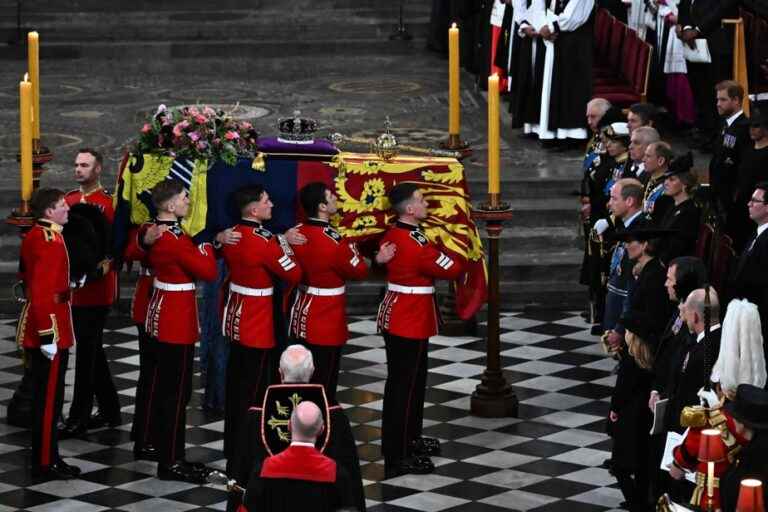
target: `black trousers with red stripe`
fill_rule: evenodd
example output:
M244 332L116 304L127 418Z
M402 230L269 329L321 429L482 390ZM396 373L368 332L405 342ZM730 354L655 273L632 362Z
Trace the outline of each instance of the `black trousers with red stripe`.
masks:
M46 358L39 349L25 349L26 359L29 366L29 375L32 389L33 405L32 440L32 468L46 468L55 463L60 459L58 447L58 434L57 425L61 414L64 395L64 381L68 363L69 349L59 349L53 360Z
M386 465L396 464L401 460L411 454L411 442L417 437L421 436L427 371L428 339L414 339L395 336L385 332L384 336L387 359L387 377L383 402L382 435L382 450Z
M150 435L158 452L158 462L163 465L170 465L185 458L186 408L191 396L194 350L194 344L176 344L160 342L151 337L148 342L153 344L157 367L154 398L149 414L152 419Z
M247 347L235 342L231 342L226 379L225 405L224 444L224 453L228 460L232 455L232 451L237 449L237 442L239 430L244 423L248 409L252 406L261 406L266 388L271 384L272 364L274 349L263 349Z
M137 325L139 345L139 357L140 365L136 391L136 402L133 420L132 437L134 444L134 449L140 450L149 445L155 445L150 436L152 420L151 410L156 396L158 377L157 355L155 349L157 342L152 340L147 333L143 325Z
M76 423L86 425L90 419L95 396L98 402L99 409L109 420L119 418L120 414L120 406L116 389L112 379L109 367L103 347L103 332L109 310L109 306L79 306L72 308L73 327L77 344L75 356L76 360L73 399L69 411L68 423Z
M301 338L299 342L306 347L312 354L315 369L312 378L310 382L314 384L323 384L329 404L333 405L337 404L336 397L341 356L343 346L328 346L312 344Z

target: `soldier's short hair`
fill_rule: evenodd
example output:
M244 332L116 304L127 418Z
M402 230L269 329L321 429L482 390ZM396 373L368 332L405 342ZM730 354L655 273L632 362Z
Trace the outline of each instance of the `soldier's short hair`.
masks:
M658 114L657 108L653 105L649 103L636 103L629 106L629 111L641 118L642 124L644 126L648 126L655 123L656 118Z
M755 186L755 190L762 190L764 194L764 201L768 202L768 181L760 181L762 182L758 182Z
M656 156L665 159L665 163L668 167L672 161L675 157L674 151L672 149L671 145L663 141L653 142L653 144L656 154Z
M310 217L316 217L318 214L320 204L326 204L326 191L330 189L322 182L313 182L304 186L300 191L299 195L300 203L306 215Z
M744 97L744 89L741 84L735 81L731 80L726 80L718 83L715 87L716 91L725 90L727 95L731 99L738 98L741 103Z
M657 130L650 126L641 126L632 133L639 138L640 143L647 145L658 142L660 140L660 136Z
M644 188L642 184L639 180L632 178L624 178L617 181L616 184L620 186L620 192L621 196L624 201L628 200L630 198L634 198L634 205L641 205L644 198Z
M166 179L156 184L153 188L151 194L153 205L160 210L171 198L185 191L183 184L181 182L174 179Z
M254 202L258 202L262 197L265 192L263 185L255 184L238 189L234 194L234 201L237 208L240 213L244 213L244 211L248 205Z
M398 214L402 215L406 210L407 205L413 198L414 194L419 188L416 184L407 182L403 183L400 183L394 186L390 191L388 195L389 200L392 207Z
M93 148L89 147L85 147L78 150L78 154L86 153L91 155L95 158L95 162L99 167L103 167L103 157L102 153Z
M33 195L30 201L30 207L32 215L37 219L44 218L46 209L54 207L65 194L62 190L54 188L39 188Z

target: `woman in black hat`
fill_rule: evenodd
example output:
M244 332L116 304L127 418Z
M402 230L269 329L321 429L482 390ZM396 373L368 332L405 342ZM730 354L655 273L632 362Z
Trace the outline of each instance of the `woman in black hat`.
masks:
M674 159L665 175L664 187L666 195L672 198L674 206L667 210L659 225L661 228L675 231L675 235L667 238L662 245L659 252L660 259L667 264L677 257L694 255L701 222L701 212L692 197L697 181L696 175L691 172L693 161L692 153Z
M728 232L734 240L734 249L740 253L750 239L754 231L754 223L749 219L748 204L756 184L762 181L768 180L768 100L753 105L753 113L750 119L750 134L753 144L746 148L742 156L739 168L735 207L728 224L729 228Z
M736 508L740 484L743 479L750 478L761 480L764 498L764 502L768 502L768 391L749 384L742 384L737 389L735 400L727 402L724 407L730 414L734 421L738 433L749 440L749 444L743 448L737 456L737 463L732 465L722 478L720 487L722 508L724 512L733 512Z
M626 345L620 352L621 356L614 391L612 396L607 427L608 433L613 439L611 462L612 473L615 477L625 500L620 507L633 511L646 511L650 508L648 501L650 480L647 460L649 431L653 419L645 399L650 391L652 375L650 371L653 359L653 347L657 334L649 330L649 323L631 314L623 317Z

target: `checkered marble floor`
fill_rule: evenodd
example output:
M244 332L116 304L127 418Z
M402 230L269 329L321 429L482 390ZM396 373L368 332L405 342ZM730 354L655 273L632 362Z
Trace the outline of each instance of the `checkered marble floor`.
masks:
M351 420L358 445L369 511L471 511L600 512L618 507L622 499L612 476L600 466L609 455L611 442L604 433L604 421L615 376L610 375L615 363L603 356L596 337L589 335L589 326L574 312L536 311L502 314L502 366L520 401L520 418L487 419L469 416L469 398L484 367L485 342L475 337L433 337L430 343L428 385L424 415L424 434L442 439L442 457L434 458L436 473L424 476L407 475L385 481L380 446L382 396L386 371L383 343L371 318L350 319L351 338L345 349L338 396ZM67 461L84 469L81 480L40 482L31 480L26 469L28 436L25 431L0 422L0 512L13 510L98 512L103 510L150 511L224 510L226 494L221 488L155 480L155 463L133 460L129 435L138 369L138 341L128 318L110 317L105 342L126 423L118 428L93 431L86 440L62 440L60 449ZM187 459L224 467L221 454L223 422L202 414L199 372L195 377L195 392L188 412ZM23 371L14 344L14 320L0 320L0 419L6 416L6 407ZM71 400L74 356L67 377L66 400Z

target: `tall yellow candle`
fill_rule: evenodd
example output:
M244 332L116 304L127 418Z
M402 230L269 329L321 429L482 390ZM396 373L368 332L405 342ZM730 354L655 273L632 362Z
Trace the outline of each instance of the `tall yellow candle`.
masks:
M495 74L488 78L488 193L494 195L498 195L500 190L500 137L499 82L499 76Z
M39 55L39 36L36 31L28 32L28 56L29 76L32 88L32 101L33 115L32 122L33 130L32 135L33 139L40 140L40 96Z
M25 74L25 80L19 84L20 102L20 150L21 172L21 197L23 201L29 201L32 195L33 183L32 150L32 126L31 122L32 112L32 85L28 80Z
M460 134L460 96L459 71L460 67L459 54L459 29L454 22L449 30L449 134L456 135Z

